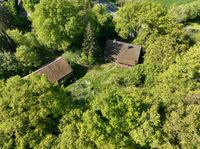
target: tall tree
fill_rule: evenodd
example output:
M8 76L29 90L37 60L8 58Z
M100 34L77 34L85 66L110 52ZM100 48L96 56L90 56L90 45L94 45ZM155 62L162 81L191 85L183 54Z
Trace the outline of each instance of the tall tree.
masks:
M153 34L166 34L171 32L171 28L175 28L175 26L179 26L173 17L168 15L168 13L167 9L159 5L145 0L143 1L142 1L137 0L130 3L125 4L124 6L119 9L114 20L116 23L116 30L122 38L127 39L131 39L131 40L135 39L138 44L144 45L149 36Z
M66 50L72 43L76 44L80 42L81 40L81 36L83 32L84 28L84 23L82 19L82 13L80 13L83 8L83 2L80 0L53 0L51 1L41 0L39 4L36 7L34 12L31 16L32 24L33 22L33 27L40 42L49 47L56 49Z
M11 78L5 82L0 81L0 118L1 116L0 125L0 148L16 148L14 147L22 148L38 148L46 146L49 144L53 145L55 143L55 139L59 134L58 128L57 126L60 118L65 111L71 108L67 106L70 101L68 97L63 90L59 86L51 84L47 81L46 76L38 77L34 76L28 76L25 80L19 77L15 77Z
M85 62L89 64L93 64L95 60L95 53L97 53L98 49L97 43L96 41L95 32L93 28L90 23L88 23L86 28L84 38L82 52L82 57Z
M45 61L45 57L40 53L44 53L45 49L45 48L41 46L41 45L38 41L34 33L35 32L28 32L23 34L22 32L17 29L13 30L7 30L7 33L11 39L13 39L17 46L16 50L15 55L18 61L20 62L24 72L23 72L25 76L37 68L41 65L42 61ZM42 55L43 58L39 57Z

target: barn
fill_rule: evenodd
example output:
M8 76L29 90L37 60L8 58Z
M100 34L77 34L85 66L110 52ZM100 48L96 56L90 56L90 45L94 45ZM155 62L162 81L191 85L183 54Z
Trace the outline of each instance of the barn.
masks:
M35 74L45 74L50 82L54 83L65 77L70 77L72 75L73 71L69 64L68 63L63 57L60 57L58 58L52 62L46 65L35 71Z
M110 62L114 62L118 65L124 67L131 67L137 64L138 64L140 56L141 50L141 46L137 45L135 45L128 43L118 41L114 40L107 40L106 44L105 55L105 60Z

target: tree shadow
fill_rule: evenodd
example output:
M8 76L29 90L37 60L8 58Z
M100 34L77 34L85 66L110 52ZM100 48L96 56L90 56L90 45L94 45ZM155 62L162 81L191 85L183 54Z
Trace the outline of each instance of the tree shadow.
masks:
M65 87L75 82L85 76L89 68L83 65L77 64L72 64L71 66L73 70L73 72L70 78L68 77L66 77L59 81L59 84L61 84L65 86Z
M143 64L144 62L144 56L145 54L142 47L140 54L138 64Z
M72 66L72 67L74 75L73 74L74 78L74 79L78 80L79 79L83 77L83 75L84 77L87 72L89 68L86 66L84 66L79 64L75 64L73 65Z

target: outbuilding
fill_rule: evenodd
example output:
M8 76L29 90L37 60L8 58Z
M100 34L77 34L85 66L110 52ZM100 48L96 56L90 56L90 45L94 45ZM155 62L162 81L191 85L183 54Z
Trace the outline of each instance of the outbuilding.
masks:
M53 83L54 83L65 77L70 77L72 75L73 71L71 67L67 61L62 57L60 57L58 58L52 62L46 65L35 71L36 74L42 74L46 75L49 81Z
M114 40L107 40L106 44L105 55L105 60L110 62L114 62L118 65L124 67L131 67L137 64L138 64L140 56L141 50L141 46L137 45L135 45L128 43L118 41Z

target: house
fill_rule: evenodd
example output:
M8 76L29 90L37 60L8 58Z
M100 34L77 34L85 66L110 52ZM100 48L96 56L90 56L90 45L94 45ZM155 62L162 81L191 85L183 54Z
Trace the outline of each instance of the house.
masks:
M135 45L128 43L112 40L107 40L106 44L105 55L105 60L110 62L114 62L118 65L124 67L132 67L134 65L138 64L141 51L141 46Z
M60 57L58 58L52 62L46 65L35 71L36 74L45 74L50 82L54 83L55 82L56 82L65 77L70 77L73 71L69 64L68 63L63 57Z

